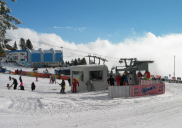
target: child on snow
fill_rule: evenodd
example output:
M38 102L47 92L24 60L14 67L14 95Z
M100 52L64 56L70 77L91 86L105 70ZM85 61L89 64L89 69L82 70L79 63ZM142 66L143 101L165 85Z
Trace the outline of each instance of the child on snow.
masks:
M23 82L21 80L20 89L20 90L24 90Z
M11 85L10 87L8 83L6 87L8 88L8 91L11 87Z
M38 81L38 75L36 75L36 81Z
M11 76L9 76L9 81L11 81Z
M35 90L35 86L36 87L34 83L35 82L32 82L31 87L32 91Z
M52 76L50 76L50 84L52 80Z

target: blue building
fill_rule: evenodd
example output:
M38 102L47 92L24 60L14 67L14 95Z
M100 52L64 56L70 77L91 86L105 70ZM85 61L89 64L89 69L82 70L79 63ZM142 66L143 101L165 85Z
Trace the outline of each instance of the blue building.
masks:
M63 55L61 50L55 50L52 48L49 50L42 50L41 48L37 50L28 50L30 49L24 50L8 51L6 53L7 56L6 57L8 61L15 61L20 65L24 66L28 66L35 67L35 66L39 67L43 67L58 66L62 64L61 62L63 62Z

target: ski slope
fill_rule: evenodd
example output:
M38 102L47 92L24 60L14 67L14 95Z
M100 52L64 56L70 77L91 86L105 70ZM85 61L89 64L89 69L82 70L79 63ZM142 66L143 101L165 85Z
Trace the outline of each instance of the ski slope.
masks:
M89 92L85 92L71 93L71 89L66 80L66 94L59 94L61 87L57 84L50 84L48 78L38 78L38 82L35 81L35 77L21 76L25 87L25 91L17 90L13 90L13 87L9 90L5 87L8 83L11 85L13 81L9 81L9 74L0 73L0 118L1 122L0 124L0 128L72 128L76 127L81 128L147 128L182 128L182 92L182 84L174 83L166 83L166 93L161 95L155 95L142 97L130 98L116 98L112 99L108 98L108 91L106 90ZM17 67L10 64L5 66L8 69L17 69ZM32 93L31 89L31 82L35 82L36 88ZM17 79L19 86L19 75L10 75ZM24 70L27 70L22 67L18 67ZM56 81L60 83L61 79Z

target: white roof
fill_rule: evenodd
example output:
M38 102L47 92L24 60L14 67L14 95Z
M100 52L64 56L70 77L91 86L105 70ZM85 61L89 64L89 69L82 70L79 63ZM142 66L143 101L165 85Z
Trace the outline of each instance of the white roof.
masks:
M60 50L55 50L55 53L62 53L62 51Z
M44 53L51 53L51 51L49 50L43 50Z
M31 53L41 53L37 50L31 50Z

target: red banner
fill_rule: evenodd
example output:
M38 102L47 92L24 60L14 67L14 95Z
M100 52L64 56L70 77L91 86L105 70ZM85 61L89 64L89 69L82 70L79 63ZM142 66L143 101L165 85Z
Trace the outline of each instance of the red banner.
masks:
M172 77L173 80L176 80L176 77Z
M165 84L152 84L150 85L141 85L131 86L131 96L133 97L138 96L153 95L160 94L164 94L165 92Z
M161 78L161 76L160 75L156 75L156 78Z

